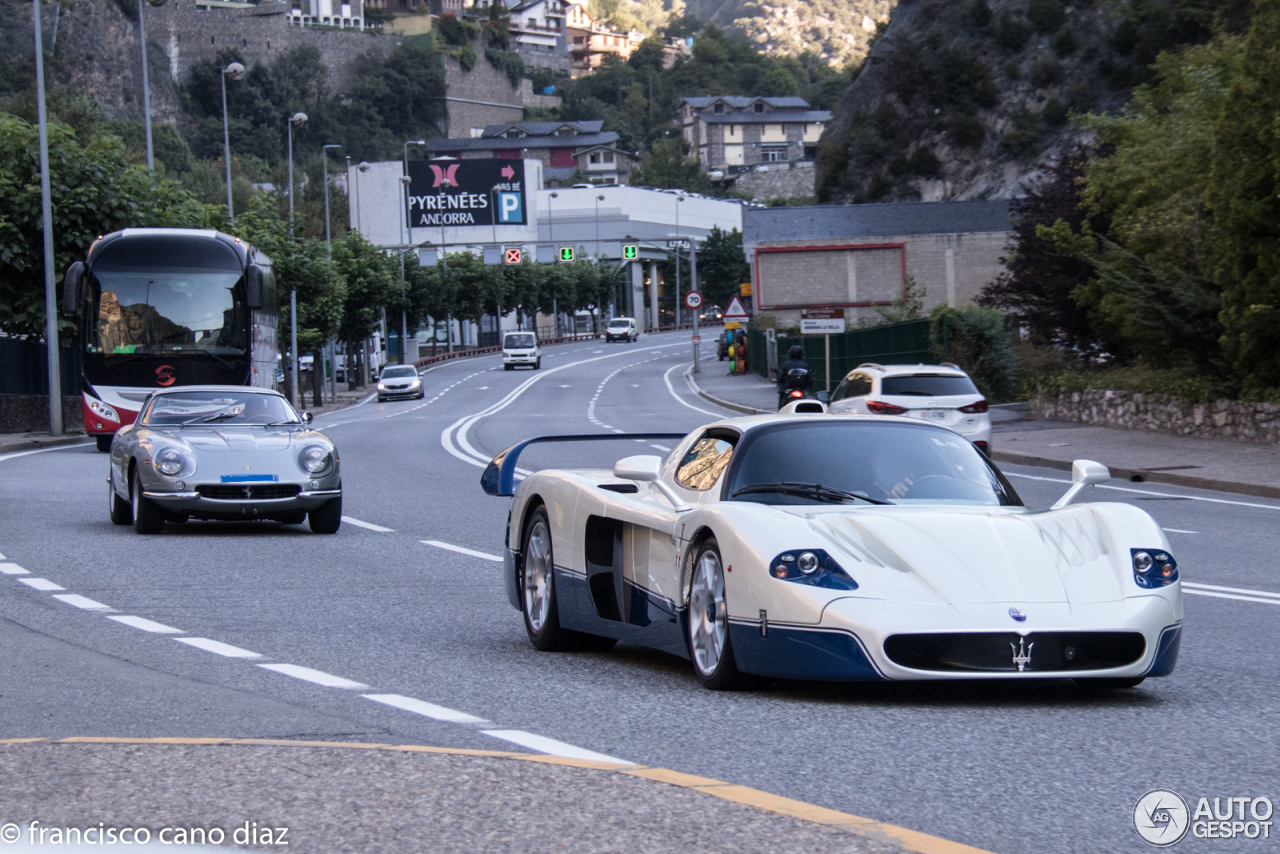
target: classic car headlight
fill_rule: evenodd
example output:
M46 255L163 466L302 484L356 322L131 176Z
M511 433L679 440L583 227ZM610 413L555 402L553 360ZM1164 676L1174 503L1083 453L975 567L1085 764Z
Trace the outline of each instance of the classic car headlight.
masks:
M312 475L318 474L329 468L332 462L332 456L328 448L318 445L310 445L303 449L299 458L299 463L302 469Z
M174 477L180 474L186 469L194 469L194 463L190 458L173 448L165 448L156 455L153 462L155 470L164 475Z
M1161 549L1131 549L1135 581L1142 588L1153 588L1166 586L1178 580L1177 564L1172 555Z
M100 417L106 420L120 422L120 417L117 411L110 405L98 400L89 400L89 408Z
M771 560L769 572L775 579L839 590L856 590L859 586L830 555L821 549L807 549L784 552Z

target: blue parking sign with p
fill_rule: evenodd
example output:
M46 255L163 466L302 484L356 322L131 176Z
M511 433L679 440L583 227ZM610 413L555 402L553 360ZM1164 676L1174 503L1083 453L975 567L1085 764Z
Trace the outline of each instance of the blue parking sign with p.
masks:
M513 192L499 192L497 196L498 202L498 222L520 224L524 222L523 201L522 194Z

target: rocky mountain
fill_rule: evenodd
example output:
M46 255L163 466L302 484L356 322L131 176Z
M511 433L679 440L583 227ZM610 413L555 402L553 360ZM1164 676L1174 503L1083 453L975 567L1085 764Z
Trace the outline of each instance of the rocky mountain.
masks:
M842 67L865 57L874 37L888 25L896 0L688 0L687 11L699 19L712 22L723 28L741 32L757 49L767 53L798 55L807 51L833 65Z
M1083 133L1069 120L1073 114L1119 110L1160 51L1207 40L1217 26L1237 30L1246 24L1250 7L1245 0L1123 0L1097 4L1088 0L899 0L887 31L873 44L862 71L849 88L819 146L817 192L819 200L832 203L1008 197L1019 194L1019 187L1080 140Z

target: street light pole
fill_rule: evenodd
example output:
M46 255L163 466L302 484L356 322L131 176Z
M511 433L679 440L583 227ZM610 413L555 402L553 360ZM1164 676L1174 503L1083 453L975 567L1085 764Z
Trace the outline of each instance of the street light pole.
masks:
M227 203L228 214L231 225L234 226L235 221L232 195L231 160L229 144L229 128L226 89L226 81L228 77L234 81L242 80L245 75L244 65L233 61L225 67L220 74L222 93L222 99L224 126L224 156L226 171Z
M145 29L144 0L138 0L139 21L142 67L142 81L144 100L144 115L147 167L149 171L154 172L154 165L153 142L149 93L149 73L147 57L147 41ZM162 6L167 0L146 0L153 6Z
M322 146L322 165L324 180L325 225L326 248L328 260L332 261L329 187L327 173L327 153L329 149L338 149L343 146L336 144L327 144ZM329 365L330 403L336 403L336 344L331 337L326 346Z
M51 188L43 62L43 42L39 0L33 0L37 94L38 128L42 209L43 254L45 289L46 331L50 427L50 436L62 436L63 430L57 303L55 292L54 259Z
M291 376L291 402L300 407L304 398L298 385L298 371L300 358L297 341L297 318L296 289L290 289L290 322ZM287 120L288 131L289 227L289 237L293 238L294 208L294 192L292 130L295 126L301 127L307 123L306 113L297 112Z
M680 279L681 273L680 266L680 254L679 250L683 247L678 242L677 247L676 262L675 301L675 324L679 327L681 319L681 286ZM686 197L678 194L675 198L677 203L675 208L676 216L676 234L678 240L682 240L679 224L680 206Z
M303 127L308 121L307 115L301 112L297 112L287 120L288 130L288 177L289 185L288 189L289 207L289 235L293 236L294 200L293 156L292 133L294 127Z
M699 357L699 308L692 308L693 350L694 361L692 372L696 374L700 372ZM690 240L690 260L691 264L690 285L690 291L698 291L697 270L697 241L696 238Z
M400 251L400 263L402 283L402 288L406 287L405 268L405 254L408 245L412 243L412 225L410 217L410 195L409 191L411 179L408 173L408 167L407 150L409 145L425 145L426 141L421 139L406 141L403 146L403 173L401 179L404 189L404 204L402 210L402 222L406 224L409 237L404 241L406 247ZM407 342L407 308L402 307L401 354L401 364L406 364Z
M605 195L599 193L595 199L595 252L597 259L601 256L600 243L599 220L599 202L605 200Z

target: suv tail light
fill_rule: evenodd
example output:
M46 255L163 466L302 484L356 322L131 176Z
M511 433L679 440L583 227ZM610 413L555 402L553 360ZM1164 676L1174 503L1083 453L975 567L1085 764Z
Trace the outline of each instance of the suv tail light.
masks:
M958 408L960 412L970 414L987 413L989 408L988 402L984 399L970 405Z
M875 401L868 401L866 405L868 409L871 413L885 415L899 415L908 412L907 408L887 403Z

